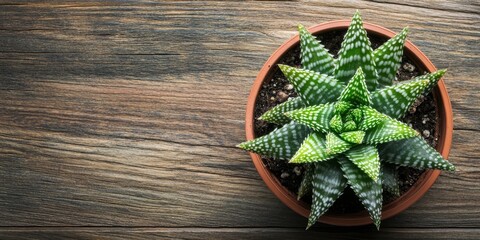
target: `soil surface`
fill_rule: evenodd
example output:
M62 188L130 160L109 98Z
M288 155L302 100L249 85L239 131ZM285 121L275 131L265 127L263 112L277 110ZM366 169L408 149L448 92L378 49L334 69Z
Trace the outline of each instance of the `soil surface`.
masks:
M411 108L402 121L410 125L422 135L432 147L436 146L438 137L435 131L437 119L434 99L431 92L425 96L421 96ZM273 107L297 95L292 86L283 75L278 67L274 67L272 77L264 82L261 90L257 98L255 109L255 119ZM272 158L262 157L263 162L285 187L294 193L296 193L303 178L304 172L304 166L296 164L289 164L285 161L278 161ZM348 186L344 193L327 212L332 213L351 213L365 210L361 203L350 188ZM342 42L345 30L327 32L316 37L336 58ZM396 81L400 81L409 80L414 77L423 75L425 72L415 65L412 60L404 56L400 67L396 75ZM403 194L416 182L423 171L411 168L403 167L399 167L399 179L400 193ZM300 54L300 48L297 46L285 54L278 64L301 67ZM262 136L270 132L280 126L259 120L255 120L254 128L256 137ZM374 50L384 43L387 39L375 36L369 34L369 38L372 44ZM397 197L385 191L383 193L383 205L387 204L395 200ZM302 199L307 203L311 203L311 196L306 196Z

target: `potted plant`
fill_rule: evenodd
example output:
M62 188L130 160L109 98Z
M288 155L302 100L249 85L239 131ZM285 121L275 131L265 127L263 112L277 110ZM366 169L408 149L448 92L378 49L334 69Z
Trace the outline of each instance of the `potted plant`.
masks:
M408 28L396 35L391 31L375 25L363 23L357 10L349 26L347 21L334 21L311 28L312 35L304 26L299 26L299 35L289 40L272 55L260 72L252 88L247 107L246 125L247 141L238 145L242 149L248 150L259 173L268 186L282 202L301 215L308 216L307 228L318 221L335 225L352 226L373 223L379 228L381 220L392 216L406 209L421 197L431 186L442 170L454 171L454 166L446 160L450 148L453 127L450 102L442 78L446 70L437 71L431 62L412 44L406 40ZM415 118L407 119L411 123L404 123L405 115L425 114L415 110L424 94L430 96L435 119L419 120ZM336 59L314 36L327 36L323 43L328 44L338 38L338 33L347 29ZM261 104L271 86L280 83L270 80L281 72L289 83L280 87L287 92L273 90L270 104ZM416 77L410 80L397 82L398 70L404 61L412 61L405 68L417 68ZM282 181L284 174L275 173L269 162L288 168L297 175L296 184ZM346 213L326 213L344 191L352 193L343 203ZM416 175L406 190L400 191L399 174ZM432 129L425 129L420 133L411 127L417 125L419 121L436 121ZM356 202L360 202L367 211L349 210ZM382 200L386 193L396 197L384 205ZM377 40L375 50L371 45L367 32ZM255 130L264 131L263 136L255 138ZM277 64L283 61L299 66ZM352 196L357 197L359 201L353 200ZM426 140L434 138L429 144ZM433 99L429 94L433 90ZM428 73L420 75L423 70ZM277 128L270 132L272 126Z

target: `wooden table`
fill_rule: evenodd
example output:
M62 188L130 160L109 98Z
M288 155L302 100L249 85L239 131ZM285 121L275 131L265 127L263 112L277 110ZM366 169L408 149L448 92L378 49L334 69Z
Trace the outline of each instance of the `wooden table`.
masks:
M480 4L475 1L354 1L340 4L335 0L317 1L262 1L256 2L178 1L66 2L35 3L0 1L0 239L64 238L209 239L360 239L366 237L384 239L480 239L480 213L479 123L480 113ZM250 87L259 69L274 50L294 34L298 22L308 26L331 20L351 17L355 9L360 9L366 21L379 24L396 31L410 25L410 38L438 67L450 69L445 79L454 109L454 142L450 157L458 170L454 173L443 173L425 197L404 213L383 222L379 233L373 227L343 228L318 224L314 230L303 231L307 221L284 206L267 188L255 170L248 154L233 146L244 140L244 112Z

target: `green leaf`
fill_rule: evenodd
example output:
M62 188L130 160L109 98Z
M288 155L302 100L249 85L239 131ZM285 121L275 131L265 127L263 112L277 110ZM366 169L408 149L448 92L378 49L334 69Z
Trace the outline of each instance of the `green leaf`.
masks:
M342 92L339 98L339 101L344 101L356 105L371 105L370 95L365 82L365 78L362 69L358 68L355 74L351 80L350 80L345 88Z
M421 137L417 137L413 138L405 139L398 141L385 143L378 146L381 159L387 162L403 166L411 167L419 169L436 169L454 171L455 167L451 163L446 160Z
M435 85L437 85L438 81L442 78L447 71L447 69L442 69L435 72L423 75L416 78L412 81L424 80L428 80L428 85L424 90L422 94L426 94L430 92Z
M302 64L303 68L315 71L324 74L329 75L333 75L334 69L334 60L333 58L319 41L317 41L315 37L302 25L298 25L298 29L300 37L301 59Z
M372 106L380 112L397 119L402 118L416 100L421 95L432 86L436 84L441 77L445 74L446 70L441 70L436 72L418 77L410 81L402 82L398 84L375 91L371 94Z
M332 155L333 155L344 152L351 148L353 144L346 141L340 138L335 134L331 132L326 135L326 150L327 154Z
M325 135L321 133L317 132L313 132L304 140L301 146L289 162L292 163L309 163L323 161L333 158L334 154L330 154L330 153L326 151L325 142Z
M357 129L357 126L355 122L351 120L346 122L345 122L343 127L344 131L353 131Z
M362 143L363 139L364 139L365 133L364 131L351 131L347 132L344 132L340 134L340 137L344 140L350 143L358 144Z
M343 114L354 107L354 105L350 103L342 101L337 101L335 104L335 114Z
M308 126L314 130L322 132L326 132L330 129L329 122L333 116L334 108L334 104L326 104L322 105L317 105L285 113L286 116L294 121Z
M363 106L358 109L361 110L363 118L359 126L359 129L365 131L374 128L384 121L390 118L388 117L383 114L372 108L367 106Z
M347 151L345 154L348 158L352 162L372 179L372 180L377 181L379 176L380 170L380 161L377 149L371 145L360 145Z
M361 67L365 74L366 85L371 92L377 88L377 80L378 76L373 56L373 51L365 29L363 28L363 24L358 10L353 17L350 25L345 36L338 54L337 67L336 65L335 74L336 78L340 81L346 83L352 78L359 67Z
M379 230L381 219L381 213L383 197L382 194L382 190L381 178L377 181L373 181L372 179L353 163L347 159L343 158L338 158L342 169L347 179L349 184L359 198L363 205L369 213L373 222Z
M419 135L418 132L407 125L397 120L387 117L388 118L374 128L367 130L365 135L364 142L368 144L375 144L394 141L402 139L414 137Z
M341 133L343 130L343 124L342 117L339 115L334 115L331 119L329 123L330 127L331 130L337 133Z
M337 162L333 160L328 161L315 164L315 172L313 182L313 189L311 210L310 215L308 221L307 229L314 225L320 216L324 214L342 194L346 186L347 182Z
M308 106L322 104L326 103L331 102L337 99L341 92L344 86L335 79L333 77L315 72L310 70L299 69L285 65L278 64L278 66L287 78L289 82L293 85L296 91Z
M297 200L300 200L302 197L311 192L312 188L312 184L314 172L315 168L314 169L314 164L307 164L305 168L304 176L302 180L301 184L298 191Z
M273 158L278 159L286 160L291 158L295 153L299 149L302 142L308 134L310 130L306 126L299 124L293 123L289 123L278 129L276 129L267 135L242 143L237 146L245 150L253 152Z
M305 105L300 97L299 97L292 99L278 105L266 112L259 118L257 119L277 124L285 124L291 121L284 113L295 110L301 108L303 108Z
M416 81L404 82L376 91L371 94L372 103L372 107L376 109L380 112L396 119L401 118L421 94L428 85L428 81L425 80L421 81Z
M394 37L390 39L385 43L374 51L374 60L376 67L378 75L378 82L383 85L388 86L392 85L394 79L397 71L401 64L402 59L405 40L408 32L408 28L404 28L401 32Z
M362 121L363 117L363 111L361 109L357 108L352 110L351 109L350 115L351 113L352 118L356 123L360 123Z
M386 163L382 163L381 169L382 175L382 177L383 189L391 193L396 196L400 196L400 189L398 181L398 172L397 167L393 164Z

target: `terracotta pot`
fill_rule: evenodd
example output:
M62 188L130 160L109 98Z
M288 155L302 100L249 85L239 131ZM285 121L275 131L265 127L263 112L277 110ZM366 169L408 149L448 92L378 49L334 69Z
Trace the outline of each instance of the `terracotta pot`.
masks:
M247 140L251 140L255 138L254 131L254 111L257 97L264 81L272 76L278 62L284 54L299 44L299 36L297 35L287 41L274 52L261 69L254 83L249 96L246 114L246 134ZM452 142L453 124L452 109L449 97L442 78L433 90L438 118L436 129L438 136L437 151L441 153L444 158L448 157ZM428 170L423 173L415 184L404 194L394 201L383 206L382 219L387 219L403 211L420 199L428 190L433 184L441 172L440 170ZM285 204L294 211L303 216L308 217L310 210L310 206L304 202L296 200L296 195L284 187L263 163L260 156L250 152L251 157L258 172L271 191ZM358 213L336 215L330 214L326 214L319 219L319 222L341 226L354 226L371 224L372 222L366 210ZM436 71L435 67L427 57L414 45L410 41L406 41L404 53L421 69L430 72ZM324 23L309 28L309 31L315 35L334 30L347 29L350 23L349 19ZM383 27L368 23L364 23L364 27L369 33L381 37L390 38L394 36L394 32Z

